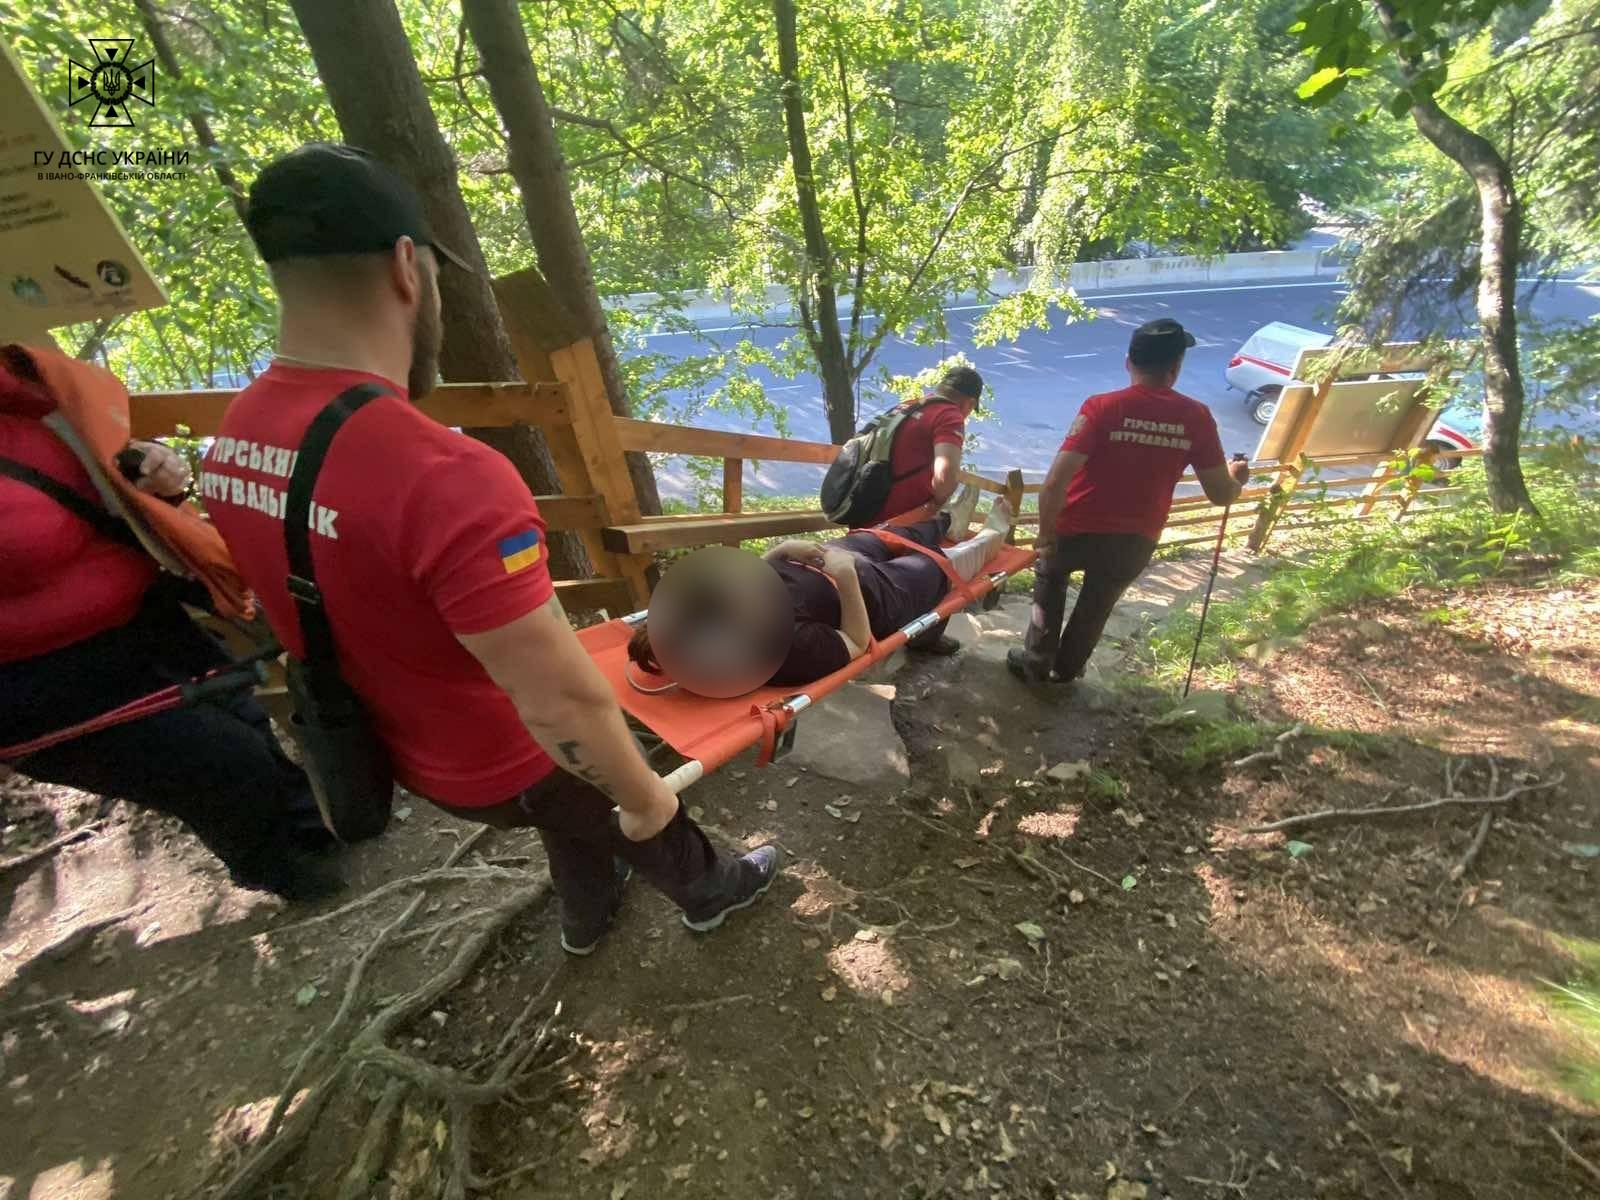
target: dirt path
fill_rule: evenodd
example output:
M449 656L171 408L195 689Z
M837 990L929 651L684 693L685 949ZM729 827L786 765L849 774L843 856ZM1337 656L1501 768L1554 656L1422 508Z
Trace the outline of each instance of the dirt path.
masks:
M517 920L476 971L394 1040L408 1054L462 1070L484 1058L532 996L556 1017L559 1054L519 1101L481 1110L472 1142L486 1197L1181 1197L1579 1197L1595 1185L1551 1137L1600 1162L1600 1121L1562 1083L1578 1046L1546 1004L1539 980L1568 978L1596 923L1597 862L1571 852L1600 838L1600 588L1557 595L1507 590L1388 606L1322 625L1269 663L1245 665L1232 689L1240 715L1337 731L1287 742L1283 762L1228 767L1262 731L1152 723L1169 704L1134 690L1090 703L1025 690L986 657L913 663L896 675L893 717L910 777L895 789L841 784L810 768L733 766L691 796L726 843L777 838L793 857L766 904L705 939L688 934L658 897L636 887L617 929L591 960L567 962L554 944L554 913L536 907ZM332 1016L350 964L407 902L401 894L341 920L290 928L306 917L230 888L163 822L114 816L106 830L0 879L1 1199L194 1196L248 1151L301 1048ZM1445 810L1406 820L1333 826L1286 839L1237 835L1245 822L1443 792L1447 765L1461 793L1484 794L1492 755L1499 780L1565 781L1511 803L1466 873L1450 877L1476 831L1477 813ZM376 959L358 1016L439 968L466 918L504 888L487 878L430 890L407 939ZM407 1105L392 1150L363 1196L441 1196L453 1146L437 1105ZM350 1159L381 1085L370 1077L326 1113L278 1195L334 1198L333 1169ZM351 896L441 861L462 828L420 806L379 843L353 854ZM5 852L81 817L78 798L11 782ZM466 860L511 871L538 864L533 838L493 833ZM42 946L85 921L134 909L96 937L43 957Z

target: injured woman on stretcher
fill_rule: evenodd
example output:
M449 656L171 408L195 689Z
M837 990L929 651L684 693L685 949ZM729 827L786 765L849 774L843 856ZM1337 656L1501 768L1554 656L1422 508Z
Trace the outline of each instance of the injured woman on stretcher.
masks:
M632 664L652 678L633 677L634 686L647 691L673 687L715 698L737 697L764 685L802 685L829 675L867 652L872 644L934 609L950 590L952 577L964 582L974 579L1003 547L1015 518L1004 498L997 498L980 532L955 544L942 546L952 530L964 534L971 522L978 495L964 492L933 520L856 531L825 543L785 540L762 556L718 546L695 552L667 570L651 598L648 620L637 627L627 649ZM907 644L912 649L947 654L959 648L938 623Z

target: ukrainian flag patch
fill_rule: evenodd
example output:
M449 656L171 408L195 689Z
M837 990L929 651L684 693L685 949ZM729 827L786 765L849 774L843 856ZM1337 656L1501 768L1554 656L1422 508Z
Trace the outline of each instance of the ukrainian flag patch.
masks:
M502 539L498 544L497 549L507 574L513 574L537 563L541 554L540 536L537 529L531 529L525 532Z

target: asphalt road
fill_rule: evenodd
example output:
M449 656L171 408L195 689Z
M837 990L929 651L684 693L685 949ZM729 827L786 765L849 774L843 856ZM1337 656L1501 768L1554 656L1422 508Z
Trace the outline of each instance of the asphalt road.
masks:
M973 346L970 329L986 306L958 305L947 310L951 339L941 346L920 347L901 339L890 339L874 362L897 374L911 374L957 351L964 351L980 370L993 393L989 411L968 425L979 441L967 456L971 468L994 476L1019 465L1033 479L1043 472L1085 397L1125 385L1124 355L1131 330L1161 315L1179 319L1197 338L1177 387L1212 408L1227 452L1253 452L1262 429L1248 418L1241 393L1227 388L1222 374L1228 360L1252 331L1272 319L1326 331L1343 286L1333 279L1171 287L1084 295L1096 315L1090 320L1065 325L1057 312L1048 331L1027 331L1015 342L982 349ZM787 381L755 367L771 398L787 408L790 435L805 440L828 440L818 381L809 375ZM679 357L732 347L745 337L766 348L775 347L787 334L781 329L709 324L698 333L653 334L647 341L649 351ZM1591 318L1600 312L1600 285L1557 283L1540 292L1533 305L1540 320ZM815 493L823 469L795 464L763 463L746 471L746 491L766 493ZM664 494L684 497L690 490L686 475L670 463L659 475ZM747 419L708 412L696 423L750 432ZM863 388L860 410L864 417L888 405L890 399Z

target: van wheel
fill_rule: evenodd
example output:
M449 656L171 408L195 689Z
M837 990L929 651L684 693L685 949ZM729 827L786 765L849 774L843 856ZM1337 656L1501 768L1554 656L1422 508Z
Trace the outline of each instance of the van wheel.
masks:
M1280 397L1280 389L1276 387L1262 387L1249 393L1246 400L1252 420L1264 427L1270 425L1278 409Z

